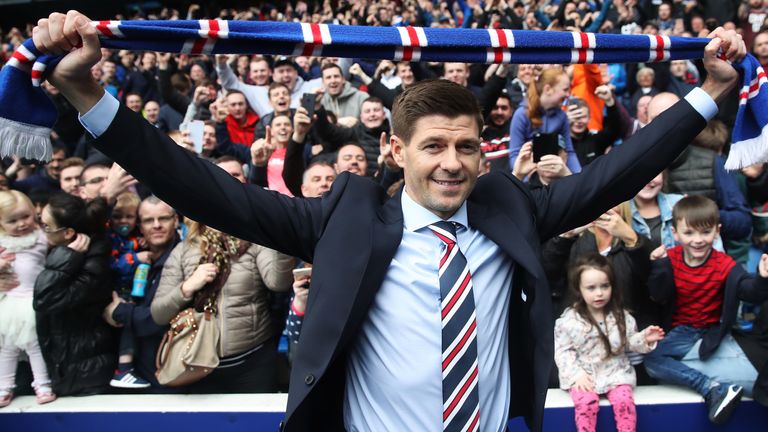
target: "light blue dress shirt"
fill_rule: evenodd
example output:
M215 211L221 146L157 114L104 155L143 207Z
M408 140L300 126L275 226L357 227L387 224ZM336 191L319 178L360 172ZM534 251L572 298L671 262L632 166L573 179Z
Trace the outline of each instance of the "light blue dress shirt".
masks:
M439 259L445 246L426 226L441 219L403 193L401 198L404 223L402 240L356 340L351 344L348 362L344 407L344 426L351 431L437 431L442 429L441 325L438 269ZM511 391L508 350L508 314L514 263L496 244L468 224L466 203L449 219L464 226L457 233L459 247L466 257L472 276L477 319L477 338L479 365L480 429L484 431L506 431ZM79 119L93 137L98 137L106 131L117 113L119 102L106 91L101 100ZM710 96L699 88L695 88L685 98L708 122L717 112L717 106Z
M427 226L442 219L413 201L405 191L401 199L404 223L402 240L388 270L384 281L377 293L357 338L351 347L348 362L344 414L345 428L350 431L442 431L441 308L438 267L445 245ZM449 220L460 224L457 234L460 249L467 259L472 276L477 319L477 342L479 362L480 431L506 431L511 391L508 350L508 315L514 263L494 242L469 225L465 203Z

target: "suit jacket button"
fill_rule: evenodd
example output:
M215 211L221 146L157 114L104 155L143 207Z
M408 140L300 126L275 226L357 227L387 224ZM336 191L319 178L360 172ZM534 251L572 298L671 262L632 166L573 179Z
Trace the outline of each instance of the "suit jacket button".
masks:
M308 374L305 378L305 384L310 385L314 384L315 378L312 374Z

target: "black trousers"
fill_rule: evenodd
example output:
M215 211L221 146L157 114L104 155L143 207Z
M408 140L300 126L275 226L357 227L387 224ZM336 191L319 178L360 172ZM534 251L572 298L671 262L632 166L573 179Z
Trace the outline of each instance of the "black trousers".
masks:
M277 372L277 363L278 359L275 340L267 341L258 349L244 356L236 355L221 359L222 364L208 376L188 387L188 393L275 393L278 387Z

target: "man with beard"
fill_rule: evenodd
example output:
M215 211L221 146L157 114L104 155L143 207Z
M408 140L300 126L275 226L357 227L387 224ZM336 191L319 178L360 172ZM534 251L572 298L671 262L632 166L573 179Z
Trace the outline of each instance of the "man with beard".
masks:
M134 113L121 106L88 76L90 67L99 59L99 40L89 18L73 11L40 20L33 34L41 52L68 53L47 78L64 90L100 149L200 222L315 264L300 348L295 353L286 413L280 430L437 430L482 424L488 430L506 430L510 418L523 416L532 431L542 430L547 382L553 360L553 330L549 287L538 259L542 240L584 224L631 196L674 159L717 111L717 104L739 83L739 74L717 55L720 47L728 60L741 61L746 50L737 33L716 28L703 56L708 78L702 85L617 150L596 161L580 175L564 178L546 189L532 191L512 177L499 173L478 177L482 120L476 100L466 89L444 80L427 81L404 91L393 110L394 133L390 139L393 156L404 171L406 186L390 201L381 187L357 176L342 173L324 199L293 199L239 183L225 172L191 156ZM454 312L440 307L452 288L469 287L461 320L450 322ZM449 346L463 328L472 348L442 365L442 339ZM468 390L463 401L455 397L463 380ZM453 373L444 384L442 370ZM470 261L479 271L468 272Z
M509 129L511 120L513 113L511 97L505 92L500 95L493 109L487 117L485 127L481 134L481 149L490 164L491 171L508 171L509 147Z
M355 143L348 143L339 148L334 166L336 173L348 172L355 175L362 176L366 175L367 164L365 150L359 145Z

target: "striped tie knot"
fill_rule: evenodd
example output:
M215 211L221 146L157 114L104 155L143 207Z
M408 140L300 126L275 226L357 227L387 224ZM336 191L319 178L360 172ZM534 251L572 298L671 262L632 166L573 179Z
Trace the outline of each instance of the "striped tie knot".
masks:
M453 245L457 242L456 237L456 232L458 227L462 225L456 222L446 221L440 221L428 226L443 242L449 246Z

